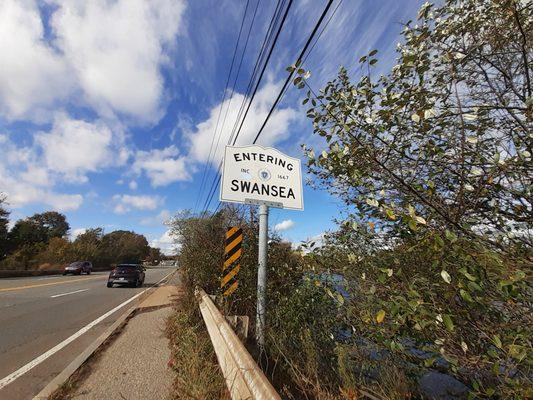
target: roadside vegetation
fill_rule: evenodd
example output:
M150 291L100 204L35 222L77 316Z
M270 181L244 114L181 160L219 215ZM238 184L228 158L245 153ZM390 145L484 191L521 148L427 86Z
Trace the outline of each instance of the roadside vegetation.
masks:
M171 359L168 365L175 373L171 398L176 400L189 399L221 400L230 399L222 373L218 365L215 353L197 305L193 297L187 296L179 299L174 313L167 321L166 334L169 339L171 351Z
M9 214L5 209L5 197L0 197L0 270L56 270L68 263L81 260L90 260L96 269L102 269L109 268L113 263L132 262L137 263L144 260L152 262L166 258L159 249L151 248L144 236L133 232L118 230L105 234L103 228L88 229L71 241L68 236L70 228L65 216L59 212L52 211L36 214L30 217L16 221L11 229L9 229Z
M362 57L356 69L341 68L337 77L320 90L313 89L311 74L299 65L290 66L299 74L293 83L307 93L304 102L320 145L303 146L315 187L327 189L345 203L336 231L327 233L320 243L303 243L297 251L272 234L268 257L268 324L266 354L258 355L251 340L248 346L284 398L330 399L431 397L436 398L533 398L531 276L532 260L532 124L533 112L531 47L531 5L524 1L446 0L442 6L422 5L416 22L405 23L396 63L387 74L377 75L378 57L376 50ZM254 328L258 225L253 214L227 206L215 214L177 214L172 230L181 249L179 262L190 301L196 285L217 296L219 306L226 314L248 315ZM219 287L225 228L235 225L243 227L244 239L238 290L229 298L222 298Z

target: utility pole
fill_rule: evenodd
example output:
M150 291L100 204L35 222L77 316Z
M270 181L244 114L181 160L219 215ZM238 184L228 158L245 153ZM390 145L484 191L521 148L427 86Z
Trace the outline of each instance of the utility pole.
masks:
M259 209L259 240L258 263L257 305L256 326L256 340L261 350L264 348L265 342L266 312L266 293L267 271L267 259L268 237L268 216L269 210L267 204L260 204Z

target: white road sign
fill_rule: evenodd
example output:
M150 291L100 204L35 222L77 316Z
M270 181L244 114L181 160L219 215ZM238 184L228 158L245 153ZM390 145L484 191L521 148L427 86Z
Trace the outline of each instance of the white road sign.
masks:
M222 181L220 195L220 201L255 204L264 204L274 207L298 210L303 210L303 201L301 167L299 159L288 156L273 148L265 148L261 146L254 145L241 147L226 146L222 174Z

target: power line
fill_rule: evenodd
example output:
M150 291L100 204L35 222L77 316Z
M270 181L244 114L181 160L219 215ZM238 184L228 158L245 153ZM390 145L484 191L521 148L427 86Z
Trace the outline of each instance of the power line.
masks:
M288 4L283 14L281 21L274 37L266 58L262 63L263 65L259 76L256 81L252 95L248 98L249 90L243 99L240 112L243 108L244 102L248 99L248 105L241 119L241 122L234 138L235 129L233 130L228 142L228 144L235 144L244 122L247 116L253 100L254 99L262 79L271 56L279 38L279 36L286 20L289 11L294 0L289 0ZM213 198L214 191L210 190L203 207L204 213L206 210ZM259 56L254 69L254 76L257 66L261 64L261 59L264 52L262 51ZM218 172L220 169L222 164L220 163L214 178L216 180ZM237 125L240 117L238 116L236 123ZM268 44L268 40L263 42L264 44ZM269 46L263 46L262 50L266 48ZM275 20L279 19L279 13ZM253 83L254 77L252 77L251 83ZM214 185L213 183L211 189L213 189Z
M329 9L333 3L333 0L329 0L314 28L313 29L297 59L296 65L301 64L303 58L308 48L317 32ZM254 145L257 141L273 112L283 95L294 73L293 69L289 74L278 96L272 106L268 114L256 136L253 142ZM220 183L220 180L216 180L217 176L215 174L215 179L212 184L212 189L209 194L204 207L204 212L207 210ZM321 32L317 40L324 31L327 26L327 24ZM237 135L232 144L235 144L238 134ZM340 5L340 1L335 10L336 11ZM330 18L327 23L332 20ZM220 170L221 163L219 167Z
M240 107L232 132L232 137L241 116L247 100L256 77L259 65L261 65L264 57L264 51L268 46L271 40L273 29L277 24L279 20L280 10L282 10L285 0L278 0L276 7L270 21L269 26L265 34L262 45L254 66L253 71ZM234 89L231 94L230 99L230 104L228 104L222 125L221 131L217 140L217 143L215 147L215 155L219 143L222 131L224 128L227 116L235 90L238 74L238 72L234 79L233 87ZM250 36L251 26L250 27L245 45L239 65L238 71L239 73L241 67L246 48ZM215 178L216 180L216 175L221 166L220 163L215 174ZM206 199L209 197L212 187L211 188ZM258 5L260 0L259 0L257 4Z
M255 86L254 90L250 99L248 103L248 106L242 119L238 130L233 140L232 144L235 144L238 137L241 131L243 125L245 121L254 98L256 94L262 79L271 56L276 45L283 26L284 24L290 8L291 8L293 0L289 0L289 3L284 13L283 18L274 38L273 44L271 46L265 62L261 71L261 73Z
M219 135L215 147L214 156L218 148L219 143L222 136L228 113L231 107L231 103L235 92L236 84L238 77L242 64L247 46L250 36L252 26L251 24L249 29L243 52L242 52L240 61L235 78L233 84L233 89L231 93L224 117ZM252 76L248 84L246 94L241 105L237 119L240 117L246 97L248 95L255 76L257 64L260 58L259 57L254 68ZM263 53L263 49L274 21L274 17L277 13L281 1L279 0L277 5L266 34L263 43L259 56ZM254 21L257 10L260 0L259 0L256 5L252 22Z
M237 40L235 46L231 63L227 78L219 111L209 151L208 158L203 171L201 184L195 204L194 211L196 211L199 199L205 183L207 171L210 161L214 141L218 127L221 114L227 91L230 79L233 69L235 59L240 41L241 35L244 25L250 0L247 0L241 23L239 31Z
M303 57L307 49L311 43L313 39L334 0L329 0L320 17L312 32L299 55L295 65L300 65ZM295 70L294 68L289 74L286 79L282 88L275 101L272 105L270 110L262 125L257 134L253 142L254 145L259 138L272 114L279 102L287 86L291 80Z

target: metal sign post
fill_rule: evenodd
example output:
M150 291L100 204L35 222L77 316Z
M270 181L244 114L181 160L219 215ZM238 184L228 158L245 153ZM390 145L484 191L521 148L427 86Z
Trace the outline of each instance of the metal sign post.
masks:
M263 348L265 344L266 308L266 294L267 272L268 231L268 215L269 209L267 205L261 204L259 207L259 240L258 263L257 305L256 324L256 340L259 346Z
M267 261L268 239L268 219L269 207L297 210L303 210L303 192L300 160L286 155L275 149L253 145L238 147L226 146L223 165L220 197L220 201L259 205L259 241L257 295L256 332L257 343L262 349L265 344L266 314Z

